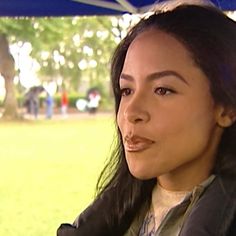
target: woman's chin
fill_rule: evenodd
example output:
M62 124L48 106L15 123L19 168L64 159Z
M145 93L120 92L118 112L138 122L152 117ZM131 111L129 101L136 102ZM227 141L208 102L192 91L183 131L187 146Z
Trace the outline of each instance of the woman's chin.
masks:
M156 176L151 175L151 173L146 170L142 170L132 169L131 168L129 169L132 176L140 180L146 180L154 178L156 178Z

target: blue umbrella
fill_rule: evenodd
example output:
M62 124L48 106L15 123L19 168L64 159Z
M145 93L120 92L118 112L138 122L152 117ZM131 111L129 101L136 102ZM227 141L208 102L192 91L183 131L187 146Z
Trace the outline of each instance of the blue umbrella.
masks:
M162 2L165 0L158 0L160 1L152 0L0 0L0 16L12 16L10 17L19 16L59 16L94 15L117 15L125 13L137 13L145 11L149 8L156 2ZM236 10L236 0L211 0L214 4L223 10Z

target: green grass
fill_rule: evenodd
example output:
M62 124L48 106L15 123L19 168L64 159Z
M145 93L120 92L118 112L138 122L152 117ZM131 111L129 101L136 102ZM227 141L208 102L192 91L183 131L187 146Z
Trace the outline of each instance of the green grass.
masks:
M56 235L56 230L61 223L66 222L73 222L74 218L90 203L94 196L96 183L98 176L104 165L106 159L109 155L114 133L113 128L113 122L112 118L100 118L97 116L93 119L85 120L37 121L33 122L11 123L0 123L0 163L1 167L0 174L0 235L15 236L47 236Z

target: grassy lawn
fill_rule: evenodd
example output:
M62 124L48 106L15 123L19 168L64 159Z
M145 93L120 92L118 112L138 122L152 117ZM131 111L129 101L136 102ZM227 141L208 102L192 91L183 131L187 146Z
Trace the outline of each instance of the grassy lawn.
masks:
M73 222L74 218L90 203L94 195L96 181L106 159L109 155L113 137L113 119L110 117L99 117L97 116L92 119L45 121L36 121L17 123L0 123L0 139L1 143L0 152L0 161L1 165L0 178L0 235L15 236L49 236L56 235L56 230L62 222Z

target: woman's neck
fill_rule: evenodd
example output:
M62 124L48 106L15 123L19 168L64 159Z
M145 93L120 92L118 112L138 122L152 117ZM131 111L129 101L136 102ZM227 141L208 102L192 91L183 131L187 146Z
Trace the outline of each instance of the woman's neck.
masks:
M192 171L190 167L189 169L185 169L182 171L178 169L177 171L172 171L171 173L167 173L162 175L157 178L157 182L165 189L171 191L192 191L194 187L201 183L205 180L211 175L211 171L209 170L204 170L204 168L197 170Z

